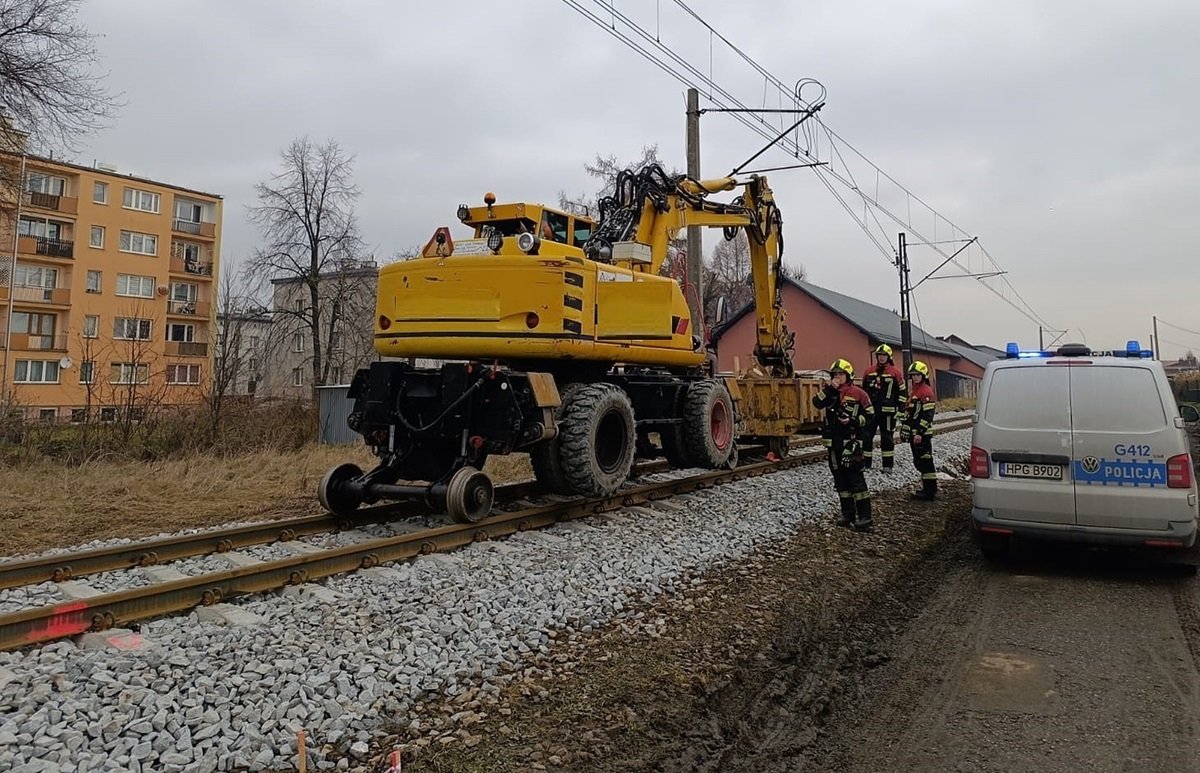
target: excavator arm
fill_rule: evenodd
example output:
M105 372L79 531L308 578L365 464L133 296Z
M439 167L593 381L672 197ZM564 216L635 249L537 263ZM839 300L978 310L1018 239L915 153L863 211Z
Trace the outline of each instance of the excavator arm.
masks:
M755 361L773 377L790 377L794 373L791 356L795 336L785 326L780 283L783 247L782 217L765 177L753 176L743 184L731 177L706 180L668 176L655 164L635 172L627 170L619 174L615 194L600 201L600 222L583 251L595 261L621 264L633 270L659 274L667 258L671 242L688 226L723 228L726 239L733 239L739 230L745 230L748 238L756 320ZM630 242L649 246L649 260L630 259L620 245ZM711 201L708 195L740 188L742 194L729 203Z

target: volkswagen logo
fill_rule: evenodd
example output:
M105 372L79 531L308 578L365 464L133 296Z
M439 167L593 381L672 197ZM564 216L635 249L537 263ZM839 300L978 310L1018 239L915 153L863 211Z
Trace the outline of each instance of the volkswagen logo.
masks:
M1094 473L1098 471L1100 467L1100 460L1094 456L1087 456L1082 459L1081 465L1084 471L1088 473Z

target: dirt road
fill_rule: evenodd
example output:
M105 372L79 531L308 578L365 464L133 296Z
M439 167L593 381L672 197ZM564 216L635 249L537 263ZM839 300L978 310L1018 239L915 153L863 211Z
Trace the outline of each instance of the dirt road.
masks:
M859 699L839 709L822 738L799 758L787 759L787 744L772 741L792 736L785 718L764 734L765 745L729 761L733 770L779 771L802 769L852 772L890 770L955 771L1200 771L1200 637L1197 630L1197 582L1178 568L1105 554L1057 549L1026 550L1007 566L990 566L977 557L961 532L950 538L942 567L926 567L943 575L941 581L888 650L891 659L863 682Z
M774 546L646 613L666 619L665 633L652 637L619 628L607 630L545 672L513 685L487 720L465 731L485 740L470 748L428 736L409 741L412 771L639 771L749 773L920 771L1088 771L1200 771L1200 581L1176 566L1058 548L1021 552L1015 561L999 567L984 563L968 536L970 496L965 484L952 484L933 509L898 496L882 496L874 535L857 535L833 527L808 530L786 545Z

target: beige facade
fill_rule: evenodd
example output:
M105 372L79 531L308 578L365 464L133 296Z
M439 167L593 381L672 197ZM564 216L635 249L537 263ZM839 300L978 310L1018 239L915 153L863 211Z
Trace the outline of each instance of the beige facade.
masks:
M3 154L0 158L12 182L0 199L0 322L0 399L41 420L75 421L116 418L122 411L139 412L150 406L191 404L202 400L211 385L216 281L219 273L222 197L102 169L73 165L38 157Z

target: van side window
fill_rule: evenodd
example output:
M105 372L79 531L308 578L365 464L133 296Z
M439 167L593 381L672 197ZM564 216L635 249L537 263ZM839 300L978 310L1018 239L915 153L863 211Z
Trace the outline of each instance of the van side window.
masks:
M1157 384L1151 369L1136 367L1106 367L1098 365L1071 368L1071 386L1073 423L1075 431L1124 432L1150 432L1162 429L1168 422Z
M1002 368L995 371L988 389L987 402L982 414L986 423L996 427L1008 429L1053 430L1071 430L1071 411L1068 367L1030 367Z

